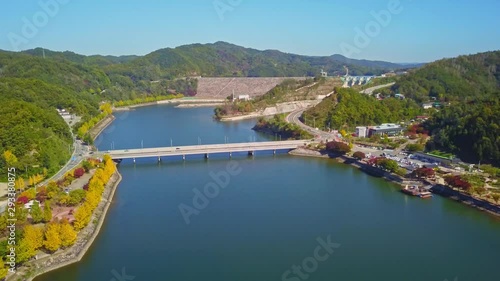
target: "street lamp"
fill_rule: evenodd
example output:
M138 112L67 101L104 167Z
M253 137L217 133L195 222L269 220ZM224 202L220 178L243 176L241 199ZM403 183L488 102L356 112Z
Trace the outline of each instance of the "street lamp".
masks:
M170 140L171 148L173 146L173 142L171 137Z

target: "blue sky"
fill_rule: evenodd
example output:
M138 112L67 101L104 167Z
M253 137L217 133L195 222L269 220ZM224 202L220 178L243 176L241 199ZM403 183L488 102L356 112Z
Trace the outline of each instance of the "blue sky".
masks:
M442 58L500 49L500 1L494 0L365 0L178 0L162 1L144 0L140 1L124 0L27 0L23 1L3 1L0 22L0 50L20 50L38 47L61 51L68 50L83 54L123 55L128 54L143 55L160 48L171 47L193 43L208 43L223 41L258 49L275 49L286 52L307 55L321 55L342 54L350 57L398 62L427 62ZM374 14L390 15L376 20ZM49 9L43 8L41 3L49 3Z

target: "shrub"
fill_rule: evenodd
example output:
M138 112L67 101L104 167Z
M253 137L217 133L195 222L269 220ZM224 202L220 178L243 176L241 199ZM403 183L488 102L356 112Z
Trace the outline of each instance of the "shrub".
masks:
M343 142L331 141L333 142L328 142L326 145L326 149L329 151L336 153L343 154L349 153L351 150L350 146L347 144Z
M460 177L462 176L457 175L455 176L451 176L445 177L445 180L447 184L453 187L460 188L458 189L468 190L471 188L471 184L465 180Z
M359 160L361 160L365 158L366 158L366 157L365 153L364 153L360 151L356 151L355 153L354 151L353 157Z
M75 178L79 178L84 175L85 171L84 168L79 168L75 169L73 174Z
M21 204L25 204L29 202L29 201L28 197L24 196L20 196L17 200L17 202Z
M435 171L433 169L429 168L419 168L413 171L413 175L418 178L425 178L432 177L435 175Z
M406 146L406 150L408 150L410 152L419 152L424 150L424 145L420 144L409 144Z

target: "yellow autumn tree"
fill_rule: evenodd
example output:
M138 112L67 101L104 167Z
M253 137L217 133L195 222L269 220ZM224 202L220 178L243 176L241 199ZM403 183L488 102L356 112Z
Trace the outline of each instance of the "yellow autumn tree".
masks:
M103 184L107 182L107 175L105 173L103 169L97 169L94 174L93 178L91 179L96 180L96 179L98 180L103 183Z
M68 247L72 245L76 242L77 237L77 233L73 227L74 226L71 226L67 220L62 220L60 224L60 230L59 234L61 241L62 248L63 247Z
M5 150L3 154L4 159L6 162L7 166L9 166L9 167L14 165L17 164L18 160L16 156L9 150Z
M28 186L34 186L35 182L34 183L34 179L31 175L28 180Z
M87 202L86 202L76 210L74 215L75 219L74 226L76 230L80 230L84 228L89 223L91 219L92 211Z
M27 240L23 239L21 239L18 244L17 242L16 253L16 261L19 265L27 261L32 257L34 256L36 252Z
M26 184L25 180L21 177L18 177L16 181L15 182L15 186L16 190L21 191L19 190L24 190L26 188Z
M104 184L102 180L93 177L89 182L89 191L94 191L102 192L104 189Z
M116 167L114 162L110 159L107 161L105 161L104 169L104 173L108 176L108 180L109 180L116 170Z
M23 239L28 243L34 251L42 247L43 246L44 232L42 228L40 227L35 226L31 225L27 225L24 229Z
M112 107L110 103L105 103L100 106L101 111L105 113L107 115L111 114L112 112Z
M87 123L85 123L78 129L77 133L80 138L83 138L88 131L89 129L89 127Z
M3 259L0 259L0 280L2 280L7 276L8 270L5 266L4 261L3 263Z
M59 234L60 230L60 225L56 223L50 223L46 225L46 227L44 235L45 239L43 243L44 247L49 251L54 252L58 250L61 246L62 241Z
M37 184L41 182L44 178L44 176L40 174L36 174L34 177L34 184Z

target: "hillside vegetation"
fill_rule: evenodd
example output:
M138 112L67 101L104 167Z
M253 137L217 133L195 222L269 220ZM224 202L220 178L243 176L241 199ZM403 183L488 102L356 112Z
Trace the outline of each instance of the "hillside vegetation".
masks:
M498 99L494 99L489 101L477 101L457 104L443 109L435 114L432 119L425 123L425 127L432 133L432 139L427 145L427 149L432 150L437 149L454 153L463 160L472 163L476 163L480 162L484 164L489 163L500 167L500 103Z
M433 97L442 101L464 101L476 99L481 99L493 97L498 98L500 91L500 51L495 51L466 56L460 56L456 58L440 60L429 64L419 69L412 71L410 75L402 76L392 88L394 93L400 93L419 102L426 101Z
M315 77L323 68L331 76L341 75L345 73L344 66L348 67L351 75L374 75L398 69L405 69L413 66L403 65L380 61L356 60L337 55L318 57L303 56L272 50L263 51L239 46L223 42L217 42L212 44L194 44L162 49L150 53L144 56L85 56L69 52L55 52L47 50L37 49L25 51L24 54L40 58L44 57L62 63L72 63L87 69L97 69L105 73L111 83L104 95L116 100L134 99L143 92L154 95L163 94L166 90L170 93L181 93L187 96L192 96L196 94L196 85L189 79L178 79L189 77L302 77Z
M420 106L413 101L408 99L404 100L393 98L387 98L380 101L371 96L361 94L356 90L348 88L335 88L335 94L325 99L315 107L305 111L302 117L304 120L315 121L316 127L323 128L341 129L344 128L353 129L357 126L377 125L383 123L398 123L404 120L410 120L421 113Z
M473 163L488 163L500 166L500 108L499 104L500 90L500 51L493 51L437 61L412 72L408 75L400 78L392 88L393 92L399 92L420 102L429 100L433 98L440 101L445 101L449 105L434 113L432 118L423 125L431 132L432 138L426 147L430 150L438 149L455 154L465 161Z

